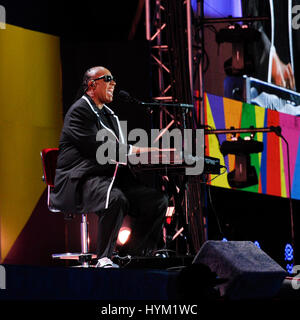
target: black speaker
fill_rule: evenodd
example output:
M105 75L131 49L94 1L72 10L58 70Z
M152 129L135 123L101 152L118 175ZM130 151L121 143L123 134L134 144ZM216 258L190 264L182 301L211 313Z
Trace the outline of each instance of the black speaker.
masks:
M283 280L287 276L287 272L273 260L262 250L255 245L250 241L215 241L209 240L204 243L195 257L192 263L208 265L212 272L216 273L219 278L227 279L227 281L219 286L221 296L227 297L232 300L270 298L274 296L281 287Z

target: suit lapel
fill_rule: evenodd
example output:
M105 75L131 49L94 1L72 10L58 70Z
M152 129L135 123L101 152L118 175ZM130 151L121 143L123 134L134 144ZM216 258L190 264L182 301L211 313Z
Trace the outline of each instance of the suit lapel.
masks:
M109 117L110 117L113 128L118 137L118 138L121 143L125 143L124 140L123 134L120 122L118 117L110 108L105 105L104 106L106 109Z
M118 123L118 117L113 114L109 113L108 115L110 119L113 126L113 129L117 136L120 141L120 135Z
M89 98L84 95L81 97L87 102L91 109L96 115L97 116L102 127L106 129L114 135L117 139L119 142L119 137L118 122L119 124L118 118L119 117L115 116L112 110L106 106L105 107L108 111L108 115L115 119L116 125L114 124L113 120L112 122L114 127L116 126L117 130L114 130L115 128L110 129L104 125L99 114L91 101L89 101Z

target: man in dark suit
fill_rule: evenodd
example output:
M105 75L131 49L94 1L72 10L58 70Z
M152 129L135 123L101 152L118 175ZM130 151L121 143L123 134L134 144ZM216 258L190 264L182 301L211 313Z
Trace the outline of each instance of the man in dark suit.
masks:
M125 159L131 153L135 154L152 151L154 148L142 148L133 146L126 143L118 117L106 104L112 102L116 83L109 70L103 67L93 67L85 73L83 82L85 94L71 106L66 115L60 139L59 150L55 180L55 186L50 198L53 206L65 212L72 213L98 213L98 234L97 245L98 267L119 267L111 261L120 227L126 214L133 216L133 223L130 239L126 246L127 254L140 254L146 250L155 249L160 236L164 217L168 204L168 200L166 196L158 191L144 186L138 182L127 165L123 165L119 159ZM104 142L101 135L109 139L105 143L115 156L106 163L99 164L97 152Z

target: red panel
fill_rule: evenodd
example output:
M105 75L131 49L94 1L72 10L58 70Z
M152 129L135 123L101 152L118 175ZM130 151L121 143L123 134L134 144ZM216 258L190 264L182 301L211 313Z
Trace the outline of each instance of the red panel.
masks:
M208 122L207 115L207 108L208 110L207 102L207 98L208 100L206 93L204 95L204 116L205 124L206 126ZM204 149L205 155L207 155L209 154L209 135L205 135L205 151Z
M274 133L269 133L267 137L267 152L267 193L274 195L281 196L281 186L280 165L280 147L279 142L280 144L279 137ZM268 110L268 121L267 126L279 126L279 113L276 111Z

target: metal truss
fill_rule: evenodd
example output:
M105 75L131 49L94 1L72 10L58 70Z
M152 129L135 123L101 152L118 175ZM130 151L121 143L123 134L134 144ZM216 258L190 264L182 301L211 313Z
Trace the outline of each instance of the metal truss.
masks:
M145 13L146 39L149 41L151 54L152 64L153 99L161 101L174 101L174 97L172 97L172 86L170 64L168 52L169 48L166 39L166 27L167 23L166 18L166 10L163 5L164 1L158 0L145 0ZM188 66L188 71L191 94L195 107L197 118L197 124L203 123L203 78L202 61L203 56L202 52L203 44L202 28L198 28L193 25L192 16L191 0L181 1L186 9L186 26ZM198 2L197 12L193 12L196 17L200 17L202 14L203 6L201 1ZM164 127L169 123L161 120L160 127ZM162 114L160 118L165 117Z
M152 69L153 75L153 81L157 80L156 81L156 85L154 89L155 90L153 99L158 100L167 101L172 100L172 96L170 94L171 85L170 76L170 70L168 66L168 58L167 56L168 46L166 43L166 34L165 36L166 28L165 9L162 4L160 0L145 0L146 20L146 38L150 44L151 56L154 68Z
M161 102L174 101L172 83L171 68L170 57L168 53L169 48L167 41L167 12L163 5L166 1L156 0L145 0L146 39L149 41L152 61L152 98ZM203 94L202 83L202 51L203 45L198 41L202 39L201 30L193 26L192 15L191 0L178 0L186 11L186 33L188 77L191 92L192 102L198 110L197 115L197 122L201 123L203 116L202 111L200 112ZM199 202L202 197L202 193L198 179L191 181L189 179L187 184L184 183L183 191L184 197L180 215L182 219L177 228L183 225L190 230L187 234L193 238L193 247L198 250L200 246L207 238L207 234L206 221L202 211L202 206ZM177 122L181 122L180 128L186 128L185 123L185 118L194 116L181 110L172 111L161 105L159 112L159 125L160 129L168 129ZM199 0L196 15L200 14L203 8ZM192 239L187 242L187 254L190 250L189 245ZM182 221L186 220L186 224Z

